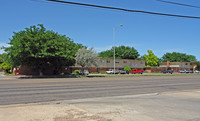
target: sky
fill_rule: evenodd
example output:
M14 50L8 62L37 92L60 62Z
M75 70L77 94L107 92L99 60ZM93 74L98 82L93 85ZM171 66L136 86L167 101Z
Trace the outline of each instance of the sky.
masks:
M97 52L108 50L113 46L118 46L122 45L134 47L139 53L141 55L147 54L147 50L152 50L156 56L161 57L168 52L178 52L196 56L197 59L200 60L200 48L199 50L200 42L200 19L177 18L175 17L160 16L138 13L123 12L121 11L87 7L49 2L44 1L46 0L1 0L0 5L0 46L9 46L8 44L12 38L14 32L18 32L33 25L42 24L49 30L52 30L68 37L72 38L75 43L79 43L89 47L94 47ZM194 16L200 16L200 8L195 8L170 4L165 3L154 0L67 0L65 1L78 2L99 5L117 7L129 9L140 10L172 14L176 14ZM196 0L167 0L173 2L177 2L192 5L200 5L200 1ZM115 45L113 39L113 29L116 28L115 35ZM0 50L0 54L5 51ZM123 27L119 27L122 23Z

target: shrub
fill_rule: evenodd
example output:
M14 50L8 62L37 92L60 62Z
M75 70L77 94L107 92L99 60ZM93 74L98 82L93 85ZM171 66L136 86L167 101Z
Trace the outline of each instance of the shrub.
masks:
M74 72L75 74L79 74L80 70L75 70Z
M4 70L5 70L8 74L10 69L11 71L11 66L7 63L5 62L1 64L1 68Z
M124 69L126 71L131 71L131 68L129 66L125 66Z

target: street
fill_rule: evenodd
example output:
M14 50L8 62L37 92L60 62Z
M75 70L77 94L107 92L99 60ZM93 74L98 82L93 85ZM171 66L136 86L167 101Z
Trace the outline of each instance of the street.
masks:
M95 78L60 78L38 79L19 79L11 78L7 79L3 78L0 78L0 105L23 104L41 102L57 101L68 100L82 99L104 97L121 96L130 95L147 94L152 93L171 92L176 91L191 90L200 89L200 75L189 75L185 76L184 75L180 76L151 76L129 77L117 77Z

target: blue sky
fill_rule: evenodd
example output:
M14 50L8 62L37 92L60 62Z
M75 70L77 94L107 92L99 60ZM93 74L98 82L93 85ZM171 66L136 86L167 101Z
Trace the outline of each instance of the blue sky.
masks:
M171 17L150 15L138 13L134 13L122 12L114 10L109 10L71 5L67 5L49 2L44 2L44 0L5 0L0 2L1 3L0 12L0 46L9 46L5 43L9 43L9 38L12 38L13 32L17 32L32 25L43 24L48 29L68 36L73 39L75 43L80 43L86 46L95 48L97 52L103 51L109 49L113 46L113 28L116 27L116 45L127 45L136 48L141 55L145 54L150 49L159 57L160 57L167 52L179 52L194 55L200 60L200 48L199 50L200 42L200 19L195 19L177 18ZM128 9L143 10L155 12L160 12L172 14L176 14L196 16L200 16L200 9L181 6L163 3L155 0L84 0L68 0L70 1L109 6L125 8ZM196 0L167 0L174 2L179 2L192 5L200 5L200 1ZM124 27L119 27L121 23ZM1 49L0 53L4 53Z

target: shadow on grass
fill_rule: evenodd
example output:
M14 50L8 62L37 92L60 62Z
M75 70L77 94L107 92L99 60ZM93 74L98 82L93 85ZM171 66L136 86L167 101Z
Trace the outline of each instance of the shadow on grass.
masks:
M26 76L22 77L24 76L18 77L18 79L39 79L46 78L44 79L51 78L81 78L86 77L90 78L101 77L107 77L103 75L77 75L71 74L73 75L60 75L46 76Z
M89 76L84 76L89 78L102 77L108 77L104 75L87 75Z

